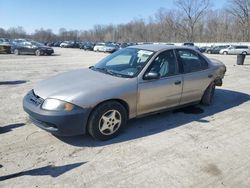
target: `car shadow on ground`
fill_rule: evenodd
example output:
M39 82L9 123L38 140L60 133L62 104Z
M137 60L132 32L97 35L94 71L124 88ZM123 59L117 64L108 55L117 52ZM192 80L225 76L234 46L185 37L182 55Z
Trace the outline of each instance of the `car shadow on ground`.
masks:
M23 176L29 175L30 176L46 176L48 175L52 177L57 177L65 173L66 172L78 167L88 162L80 162L78 163L70 164L59 166L48 165L43 167L23 171L11 174L10 175L0 176L0 181L2 181L18 177Z
M25 125L24 123L17 123L15 124L11 124L1 127L0 128L0 134L6 133L12 131L13 129L21 127Z
M13 80L11 81L0 81L0 85L16 85L23 84L30 81L26 80Z
M213 115L227 110L231 108L236 107L250 100L250 95L234 91L222 89L216 89L214 101L213 105L209 106L201 106L199 105L191 107L182 108L174 111L166 112L137 119L129 120L128 124L121 134L117 137L111 140L105 141L98 141L94 139L87 135L83 136L67 137L56 137L66 143L74 146L83 147L96 147L114 144L148 136L155 134L187 124L191 122L199 122L205 126L209 126L209 120L206 120L205 118Z

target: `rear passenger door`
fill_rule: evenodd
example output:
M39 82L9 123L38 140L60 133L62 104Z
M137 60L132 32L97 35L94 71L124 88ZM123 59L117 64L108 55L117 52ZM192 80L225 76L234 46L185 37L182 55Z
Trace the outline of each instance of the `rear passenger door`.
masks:
M210 83L213 76L211 71L213 70L209 69L207 61L198 53L195 51L191 49L176 49L176 54L180 69L180 70L183 75L183 89L180 104L185 104L201 100L201 98L205 90L208 86Z

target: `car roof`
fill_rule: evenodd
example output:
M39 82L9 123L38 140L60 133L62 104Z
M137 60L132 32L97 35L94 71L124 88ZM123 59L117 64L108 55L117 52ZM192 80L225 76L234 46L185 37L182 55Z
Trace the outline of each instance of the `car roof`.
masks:
M172 45L156 44L146 44L144 45L140 45L130 46L126 48L133 48L146 50L151 51L157 52L158 51L172 49L194 49L190 47L178 46Z

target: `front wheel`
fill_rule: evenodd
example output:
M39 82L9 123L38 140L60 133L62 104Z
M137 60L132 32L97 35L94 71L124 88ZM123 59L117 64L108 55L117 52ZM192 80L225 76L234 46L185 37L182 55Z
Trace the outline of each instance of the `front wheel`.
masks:
M14 52L15 55L19 55L20 53L18 49L15 49Z
M213 102L214 95L215 89L215 84L213 81L207 88L205 91L201 100L201 103L205 105L211 105Z
M126 110L123 105L122 105L118 102L114 101L110 101L102 104L97 107L92 113L89 120L88 125L88 131L90 135L96 139L101 140L106 140L111 139L117 136L125 125L127 121L127 114Z
M35 53L36 56L40 56L41 55L41 51L40 50L36 50Z
M224 50L223 55L227 55L229 53L225 51Z

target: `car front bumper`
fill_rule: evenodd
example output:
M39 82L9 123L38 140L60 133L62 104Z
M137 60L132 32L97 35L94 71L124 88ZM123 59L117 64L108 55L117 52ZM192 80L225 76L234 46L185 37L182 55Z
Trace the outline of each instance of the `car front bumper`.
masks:
M49 54L53 54L54 52L54 50L52 49L46 49L42 50L44 52L42 53Z
M35 95L33 91L31 91L24 97L23 102L23 107L24 111L28 113L31 121L36 125L42 129L47 131L53 134L63 136L67 136L80 135L85 133L89 114L90 114L90 109L84 109L79 107L79 108L70 112L62 111L50 111L42 109L41 107L44 100Z

